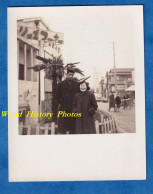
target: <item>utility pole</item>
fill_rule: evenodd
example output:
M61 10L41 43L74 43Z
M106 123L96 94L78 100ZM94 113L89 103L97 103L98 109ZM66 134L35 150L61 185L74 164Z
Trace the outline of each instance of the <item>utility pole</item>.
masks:
M106 84L106 97L108 101L109 98L109 89L108 76L108 70L106 73L106 79L107 77Z
M115 43L113 41L113 51L114 65L114 81L115 87L115 91L116 93L116 88L117 90L116 85L116 63L115 50Z

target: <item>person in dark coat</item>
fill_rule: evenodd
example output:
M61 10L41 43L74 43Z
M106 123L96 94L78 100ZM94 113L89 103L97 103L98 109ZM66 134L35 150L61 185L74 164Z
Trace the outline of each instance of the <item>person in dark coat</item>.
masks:
M123 101L124 109L128 107L129 101L129 94L128 96L127 92L123 98Z
M121 103L121 99L117 93L116 99L115 97L115 101L117 106L117 112L119 112L120 107Z
M72 68L69 68L67 71L67 78L63 81L58 84L57 93L57 99L60 109L59 107L59 111L62 111L66 113L72 113L72 105L74 97L74 96L79 90L79 86L78 82L74 81L73 78L75 72L74 71ZM74 134L75 132L75 118L71 117L64 117L60 116L58 119L58 134L66 134L68 130L69 134Z
M127 107L126 96L123 96L123 103L124 109Z
M130 97L128 93L126 93L126 101L127 107L129 107L130 101Z
M115 100L113 92L111 92L111 95L109 97L109 112L111 108L114 108L114 113L115 111Z
M75 93L73 104L73 112L80 113L82 113L81 117L77 117L76 120L76 134L95 134L96 132L94 117L95 112L97 109L98 108L97 103L95 97L95 96L92 92L88 91L90 90L88 83L84 81L83 81L81 82L80 83L80 92L76 94Z

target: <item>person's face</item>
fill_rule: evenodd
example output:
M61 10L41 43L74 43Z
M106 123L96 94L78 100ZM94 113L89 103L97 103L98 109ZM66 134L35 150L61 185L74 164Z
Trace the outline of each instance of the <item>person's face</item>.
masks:
M86 83L82 83L81 85L80 83L80 90L83 92L87 90L87 86Z
M68 80L72 80L74 75L74 73L73 72L69 72L68 74L67 72L67 78Z

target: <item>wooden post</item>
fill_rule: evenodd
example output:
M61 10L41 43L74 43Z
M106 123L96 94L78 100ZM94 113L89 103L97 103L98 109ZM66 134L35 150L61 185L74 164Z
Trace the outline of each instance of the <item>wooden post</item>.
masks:
M105 118L104 121L104 132L107 133L106 120Z
M114 118L112 116L112 133L114 133L115 127L114 122Z
M113 132L113 121L111 117L110 119L110 128L112 134Z
M19 135L22 135L23 127L23 122L20 122L19 125Z
M112 116L112 130L114 134L114 129L115 127L114 122L114 118Z
M55 134L55 122L52 122L51 125L51 134Z
M114 133L117 133L117 126L116 121L114 116L113 120L114 118Z
M104 126L104 117L105 116L101 115L101 124L102 122L101 129L102 133L105 133Z

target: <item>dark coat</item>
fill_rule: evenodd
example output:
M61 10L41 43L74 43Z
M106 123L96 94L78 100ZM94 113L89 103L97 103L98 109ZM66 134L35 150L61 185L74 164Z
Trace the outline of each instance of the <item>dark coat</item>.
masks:
M80 92L75 95L73 105L73 112L82 113L82 116L76 118L76 134L92 134L96 133L94 118L94 114L98 107L97 104L94 94L88 91L84 92Z
M109 97L109 108L114 107L115 107L115 103L114 94L111 94Z
M121 99L118 95L115 100L117 105L120 105L121 103Z
M72 105L74 97L74 96L79 90L79 86L77 82L72 80L71 84L68 83L67 79L58 84L57 91L57 99L58 103L60 106L59 111L65 111L67 113L72 113ZM59 117L58 122L58 128L61 133L65 132L67 130L71 133L72 131L72 134L75 129L75 118L71 117L70 118L66 117Z

